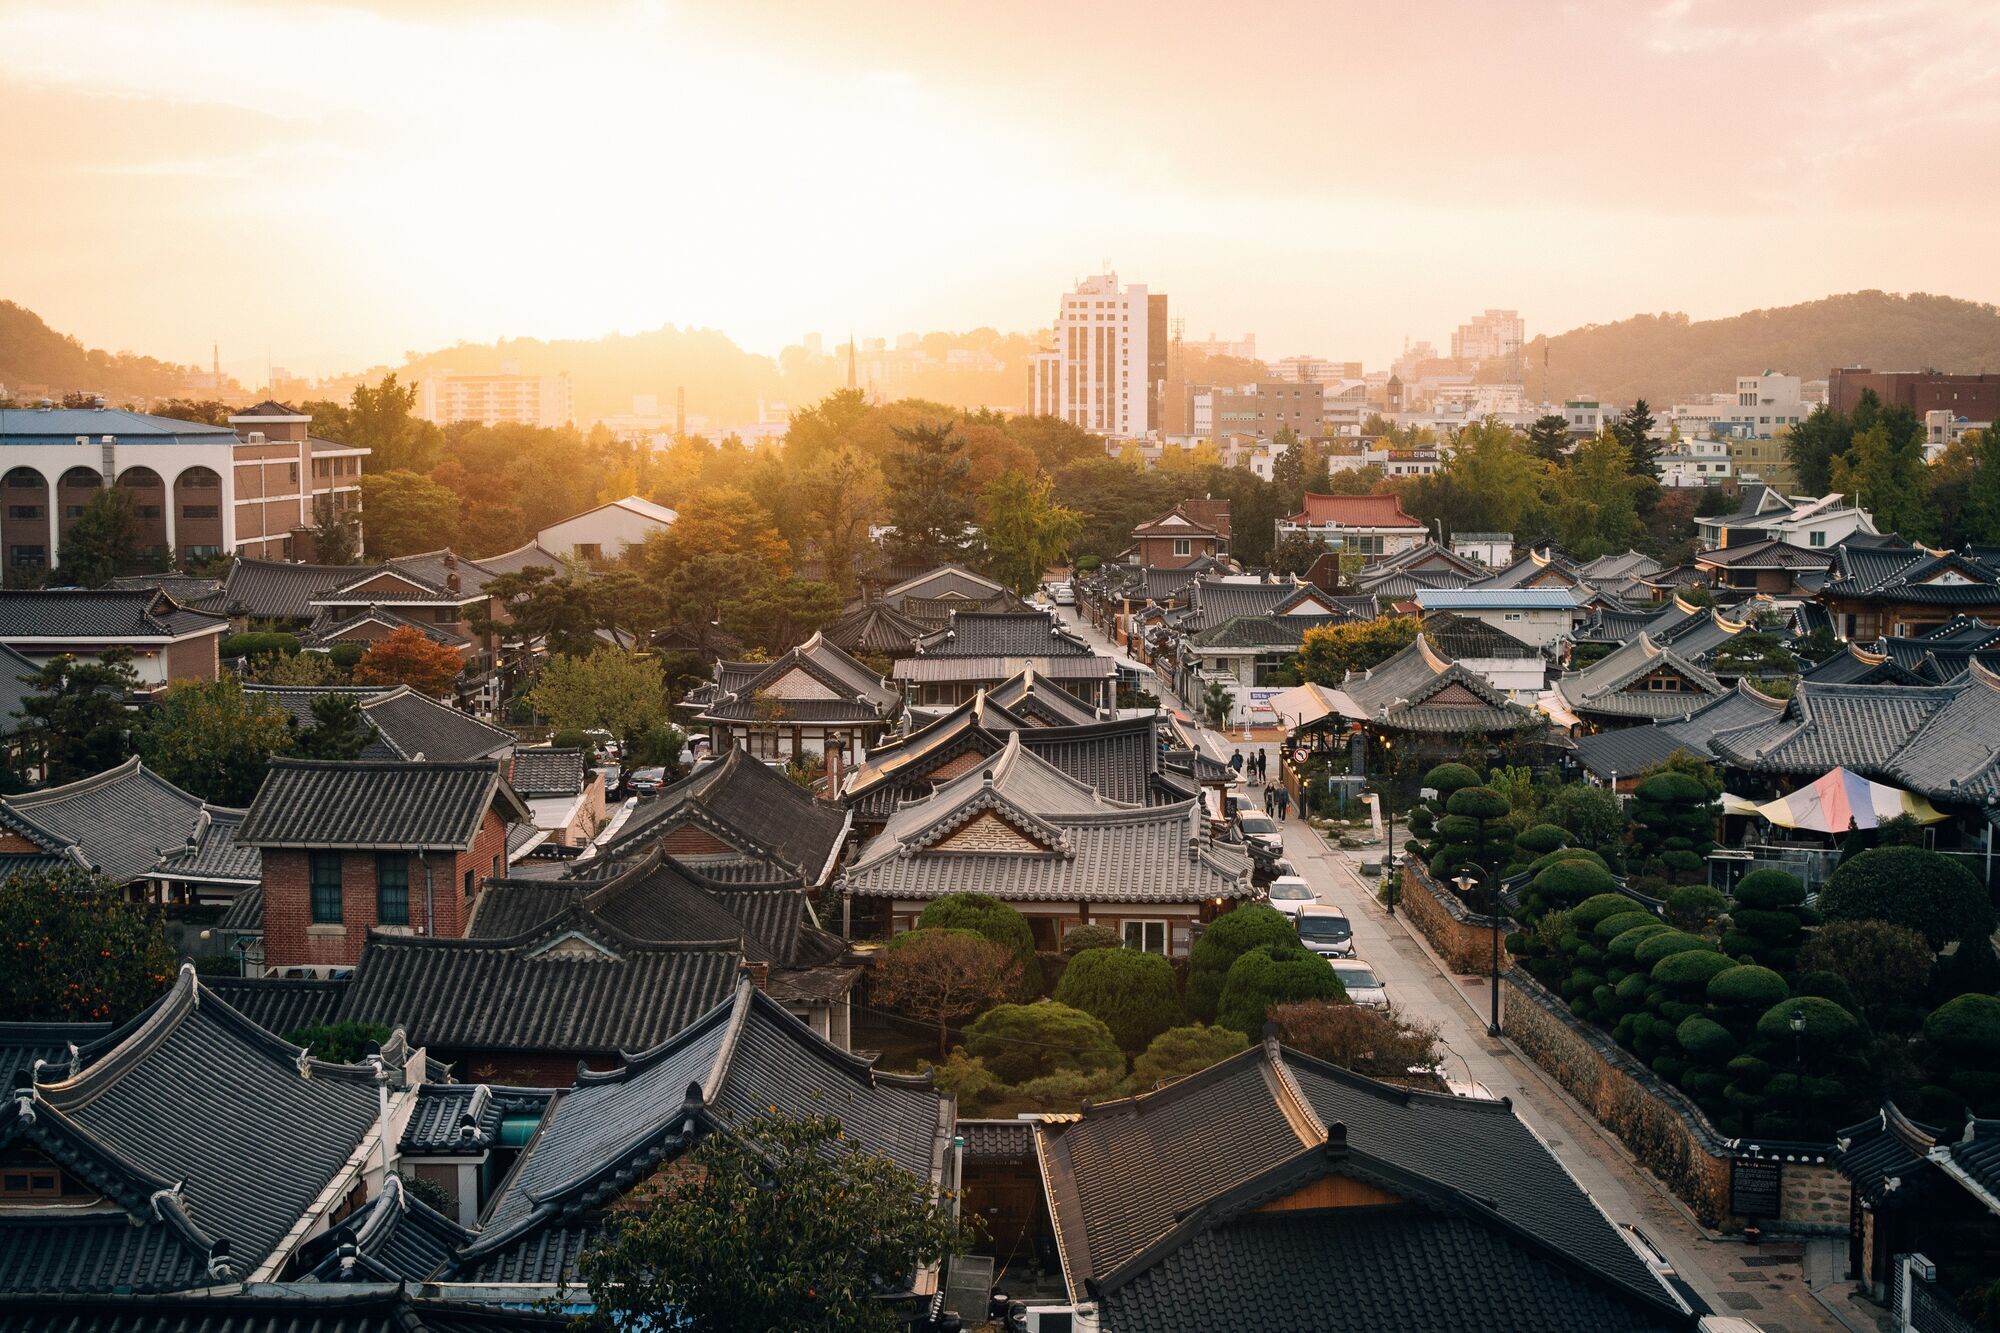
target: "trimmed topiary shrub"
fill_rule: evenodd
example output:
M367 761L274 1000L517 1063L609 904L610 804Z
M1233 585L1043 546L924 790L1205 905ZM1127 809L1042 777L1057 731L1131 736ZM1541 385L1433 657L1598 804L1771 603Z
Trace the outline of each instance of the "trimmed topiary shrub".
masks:
M1063 934L1061 940L1061 951L1065 956L1073 957L1087 950L1098 949L1113 949L1122 947L1122 938L1117 930L1109 926L1094 924L1086 924L1069 928Z
M1687 885L1673 890L1666 897L1665 908L1668 920L1679 928L1693 932L1705 931L1723 911L1727 901L1719 891L1707 885Z
M1606 951L1609 958L1629 963L1634 960L1636 950L1641 943L1655 935L1672 930L1669 926L1649 919L1647 923L1627 929L1608 942Z
M1530 858L1539 857L1566 847L1571 839L1567 831L1556 825L1544 823L1528 828L1516 837L1515 846Z
M1650 973L1651 981L1674 995L1697 999L1705 998L1709 982L1722 972L1739 965L1717 951L1691 950L1671 954L1655 963Z
M1539 856L1528 865L1527 872L1531 875L1537 874L1553 865L1569 861L1581 861L1609 869L1608 864L1603 856L1587 848L1569 847Z
M228 636L223 639L218 650L221 658L262 657L278 655L295 656L300 650L300 640L293 634L271 631L252 631Z
M1863 1033L1860 1023L1847 1009L1829 1000L1814 996L1793 996L1771 1006L1756 1023L1756 1034L1765 1041L1790 1043L1795 1037L1791 1024L1794 1015L1803 1015L1805 1022L1802 1039L1809 1046L1826 1048L1838 1046L1855 1040Z
M1924 1021L1923 1032L1927 1041L1957 1056L1972 1058L1982 1063L2000 1062L2000 999L1990 995L1965 994L1939 1005Z
M1570 928L1581 934L1592 932L1599 923L1612 916L1632 910L1636 906L1632 900L1619 893L1602 893L1587 899L1568 911L1567 916Z
M1247 1048L1247 1038L1232 1029L1197 1024L1172 1028L1158 1035L1133 1062L1130 1084L1134 1091L1143 1091L1161 1082L1198 1072Z
M1994 931L1994 912L1985 889L1976 877L1948 856L1918 848L1890 847L1866 851L1839 865L1820 894L1819 910L1827 920L1879 919L1920 931L1935 950L1954 940L1984 939Z
M1705 1016L1695 1015L1683 1020L1676 1029L1676 1038L1683 1050L1693 1059L1704 1064L1720 1066L1735 1054L1738 1044L1734 1036L1722 1025Z
M1638 967L1649 970L1670 955L1692 951L1714 951L1715 945L1703 938L1669 928L1649 936L1636 945L1633 954L1634 962Z
M968 1054L981 1060L989 1071L1004 1083L1017 1084L1058 1074L1121 1071L1126 1061L1107 1027L1099 1019L1080 1010L1047 1000L1025 1005L1005 1004L986 1011L967 1028L964 1046Z
M1539 872L1532 880L1527 897L1535 913L1551 910L1566 910L1580 905L1591 897L1612 891L1616 884L1608 871L1587 861L1573 859L1556 863Z
M1625 899L1629 909L1603 919L1593 932L1593 936L1608 943L1625 931L1648 925L1662 924L1649 912L1631 906L1631 900Z
M1780 870L1765 868L1752 871L1742 877L1735 886L1733 896L1737 906L1767 910L1779 910L1803 903L1805 895L1802 884L1794 877Z
M1707 985L1707 997L1710 1003L1730 1012L1746 1014L1759 1014L1789 995L1789 987L1781 975L1770 969L1755 965L1744 964L1729 968L1719 973Z
M1189 1016L1204 1021L1213 1022L1229 969L1242 952L1265 945L1298 945L1296 928L1284 915L1266 904L1252 903L1238 906L1210 923L1192 948L1183 997ZM1261 1038L1261 1031L1251 1036Z
M1425 774L1421 781L1421 787L1437 790L1441 801L1448 800L1450 795L1460 789L1479 785L1481 780L1478 772L1463 764L1453 762L1438 765Z
M1343 1000L1346 993L1334 972L1320 956L1296 944L1262 945L1238 956L1230 966L1218 1003L1217 1024L1236 1030L1252 1041L1261 1040L1270 1006L1298 1000Z
M1016 998L1025 1003L1042 994L1042 973L1036 953L1032 931L1025 917L1014 907L998 899L980 894L959 894L940 898L929 904L918 918L916 929L962 929L972 931L1008 950L1019 961L1021 974Z
M1143 1050L1159 1034L1182 1023L1184 1017L1175 986L1172 966L1163 955L1123 948L1086 949L1071 958L1053 994L1054 1001L1085 1011L1102 1020L1122 1049L1133 1054Z

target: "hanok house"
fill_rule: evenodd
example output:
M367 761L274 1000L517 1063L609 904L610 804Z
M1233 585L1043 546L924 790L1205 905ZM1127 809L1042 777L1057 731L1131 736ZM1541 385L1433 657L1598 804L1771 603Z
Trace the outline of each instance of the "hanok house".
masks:
M696 709L695 721L707 727L715 753L739 746L758 759L789 761L815 755L824 757L830 779L855 762L895 721L903 709L903 696L896 686L818 634L771 662L717 662L715 682L689 693L683 705Z
M930 622L921 622L900 612L886 602L867 600L852 607L822 630L822 636L829 643L853 656L895 660L913 654L919 641L935 631Z
M1341 1330L1512 1328L1557 1333L1693 1331L1702 1315L1648 1264L1505 1102L1414 1091L1377 1082L1267 1042L1159 1090L1038 1121L1036 1155L1064 1282L1076 1326L1106 1333L1302 1328Z
M129 896L153 901L226 903L241 891L242 857L223 846L242 812L209 805L152 771L136 756L113 768L62 786L0 798L0 871L68 866L97 873L126 888Z
M1933 553L1922 548L1867 548L1843 546L1834 549L1835 564L1820 594L1838 634L1852 641L1870 642L1883 636L1920 634L1962 615L2000 620L2000 565L1967 551Z
M1423 543L1427 530L1422 522L1403 511L1399 497L1391 495L1348 496L1306 492L1301 511L1276 519L1276 539L1282 541L1287 535L1302 534L1321 546L1351 552L1370 558L1393 555Z
M1691 654L1675 644L1656 642L1649 633L1644 632L1584 670L1563 674L1540 700L1540 707L1556 725L1579 735L1588 731L1645 724L1657 719L1681 716L1702 703L1722 697L1729 688L1697 664Z
M0 1110L0 1291L47 1294L185 1291L235 1282L266 1283L292 1276L300 1247L383 1190L425 1063L398 1035L385 1045L380 1066L324 1063L257 1026L210 991L188 963L167 993L115 1037L91 1047L92 1058L47 1065Z
M1589 781L1627 793L1634 790L1643 774L1679 752L1710 762L1720 762L1710 744L1719 733L1757 726L1782 716L1787 701L1760 694L1748 681L1738 681L1734 689L1679 716L1653 719L1653 723L1587 734L1576 739L1574 757Z
M131 649L131 665L143 690L159 690L171 681L187 679L213 681L219 674L219 643L230 627L225 617L186 608L160 590L0 589L0 643L40 667L64 656L96 660L112 649Z
M1711 586L1724 593L1761 594L1783 597L1810 597L1818 594L1835 557L1827 549L1811 550L1776 539L1695 552L1693 564Z
M413 630L433 643L450 648L465 658L476 648L473 640L453 627L415 618L392 607L372 605L346 616L329 610L315 620L300 637L301 649L314 652L329 652L343 645L355 645L363 651L400 630Z
M1890 1101L1873 1117L1838 1133L1835 1165L1851 1184L1848 1269L1879 1300L1892 1300L1907 1282L1915 1314L1929 1315L1909 1327L1965 1328L1965 1324L1930 1313L1942 1304L1944 1314L1953 1314L1957 1295L1991 1280L1993 1255L2000 1250L2000 1119L1969 1119L1961 1128L1937 1129L1913 1121ZM1929 1260L1936 1270L1933 1278L1899 1276L1899 1259L1916 1253Z
M324 975L355 966L369 933L376 930L448 938L462 936L482 879L503 874L509 826L529 820L529 811L507 785L499 762L314 761L275 759L237 834L237 844L262 852L264 966L279 975Z
M286 686L249 683L242 686L247 697L270 702L286 711L298 727L315 726L314 705L332 696L353 699L372 738L359 757L366 760L388 759L451 762L480 759L506 758L514 752L514 735L406 686Z
M955 1122L953 1098L934 1089L929 1075L891 1075L823 1041L755 987L746 983L675 1037L608 1073L584 1073L552 1099L521 1156L482 1207L479 1235L442 1266L442 1275L456 1282L508 1285L530 1300L579 1283L578 1256L603 1234L613 1214L652 1190L656 1178L710 1133L731 1133L772 1110L788 1116L835 1115L853 1149L886 1158L937 1191L954 1189L952 1142ZM936 1273L912 1274L910 1295L926 1296L936 1290ZM402 1271L412 1281L441 1273Z
M388 607L404 617L442 627L490 652L498 646L496 637L478 635L472 623L483 617L505 620L505 608L483 591L493 575L477 562L462 558L448 548L436 551L395 558L373 568L350 568L310 597L309 604L322 623L338 624L377 607Z
M1445 658L1422 633L1412 644L1366 672L1352 673L1325 697L1332 712L1361 728L1375 757L1382 762L1401 754L1439 755L1463 753L1469 738L1477 738L1496 751L1508 742L1535 736L1545 725L1537 712L1514 702L1476 670Z
M1200 559L1215 560L1229 555L1230 531L1229 500L1185 500L1165 514L1134 529L1132 534L1137 563L1140 567L1170 570L1181 569Z
M747 883L717 879L656 849L618 864L610 876L600 880L497 880L482 894L467 937L494 941L532 935L571 910L629 938L661 946L688 939L733 941L762 988L821 1036L846 1050L850 1045L850 993L860 974L842 939L821 928L802 884L794 877Z
M573 850L588 845L605 823L606 811L603 775L586 764L584 752L579 748L534 747L514 750L509 761L509 784L529 809L532 841L516 844L510 859L516 859L533 847L545 844Z
M917 654L894 663L892 674L913 707L950 708L967 701L982 689L994 687L1029 668L1096 707L1115 707L1116 662L1096 652L1085 640L1066 629L1056 617L1033 611L1018 613L954 613L941 633L919 643Z
M1190 949L1195 927L1254 894L1247 853L1212 841L1199 800L1145 807L1111 800L1026 747L1017 731L999 754L947 781L930 798L897 808L841 877L845 934L883 936L910 929L930 901L955 894L976 893L1008 902L1028 918L1038 949L1055 950L1065 929L1080 924L1103 924L1119 931L1127 946L1180 957Z
M829 882L849 829L849 814L837 804L817 798L741 750L729 750L720 759L708 761L643 805L605 841L591 860L578 863L577 873L594 873L591 867L659 849L709 877L734 882L768 882L789 877L815 891Z

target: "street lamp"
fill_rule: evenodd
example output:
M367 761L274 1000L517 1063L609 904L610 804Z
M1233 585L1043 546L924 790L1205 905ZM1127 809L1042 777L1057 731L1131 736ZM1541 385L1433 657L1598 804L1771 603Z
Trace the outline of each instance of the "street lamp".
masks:
M1498 1037L1500 1033L1499 992L1500 970L1500 919L1497 884L1487 905L1491 930L1491 983L1489 1036ZM1483 867L1475 865L1466 868L1473 873L1462 873L1452 881L1469 897L1473 888L1483 884L1486 874Z
M1788 1024L1794 1037L1795 1053L1795 1132L1801 1140L1805 1137L1804 1128L1805 1090L1803 1084L1803 1036L1807 1027L1807 1018L1803 1005L1796 1005L1789 1016Z

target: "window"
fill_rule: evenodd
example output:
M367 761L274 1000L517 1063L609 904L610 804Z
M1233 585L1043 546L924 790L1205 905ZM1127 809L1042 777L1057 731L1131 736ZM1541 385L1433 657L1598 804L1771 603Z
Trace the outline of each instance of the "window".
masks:
M1822 547L1826 545L1826 532L1822 530L1814 530L1809 535L1809 547Z
M157 505L138 505L135 512L139 519L159 519L162 515L162 508Z
M1191 554L1191 539L1174 539L1174 556L1186 556Z
M476 887L476 872L468 868L463 874L463 891L465 898L473 897Z
M378 853L376 858L377 920L383 925L408 925L408 858L406 853Z
M316 924L337 924L343 921L341 872L342 868L342 854L337 851L312 851L308 853L311 905L311 921Z
M1123 923L1124 947L1163 955L1167 953L1167 923L1163 920L1128 920Z
M590 561L596 561L602 559L602 551L601 544L593 543L578 543L575 547L575 551L578 558Z
M182 517L189 520L214 519L219 516L219 507L215 505L197 505L190 504L182 506Z
M8 518L18 520L28 520L42 517L42 510L40 506L30 505L14 505L8 507Z

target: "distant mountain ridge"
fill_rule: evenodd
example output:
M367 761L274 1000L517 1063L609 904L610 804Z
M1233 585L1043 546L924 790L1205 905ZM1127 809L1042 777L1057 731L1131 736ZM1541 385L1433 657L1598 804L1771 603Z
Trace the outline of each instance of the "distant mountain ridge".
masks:
M1993 305L1922 293L1905 295L1866 290L1714 320L1692 321L1682 314L1646 315L1532 339L1524 350L1522 372L1531 397L1542 397L1545 350L1548 396L1555 401L1585 393L1621 405L1643 396L1657 407L1694 394L1731 391L1736 376L1769 370L1821 380L1836 366L1867 366L1877 370L1933 369L1968 373L2000 370L2000 309Z
M0 299L0 386L24 403L24 389L29 386L58 400L66 392L94 392L119 401L171 395L181 390L196 369L152 358L85 347L79 340L51 329L37 314L13 302Z

